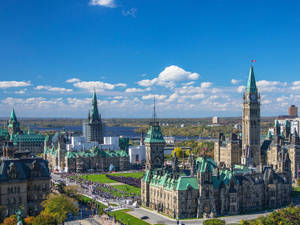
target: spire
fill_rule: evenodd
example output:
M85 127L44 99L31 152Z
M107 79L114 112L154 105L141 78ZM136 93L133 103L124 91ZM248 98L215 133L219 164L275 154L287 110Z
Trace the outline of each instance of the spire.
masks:
M92 109L90 115L90 120L91 122L100 120L98 109L97 102L97 98L95 90L94 91L94 92L92 100Z
M18 122L17 121L17 119L15 114L14 107L11 112L10 119L12 121Z
M153 122L156 122L157 121L156 108L155 101L155 97L154 95L154 99L153 110L153 117L152 115Z
M256 93L257 91L256 83L254 73L253 65L250 66L248 81L247 85L246 92Z

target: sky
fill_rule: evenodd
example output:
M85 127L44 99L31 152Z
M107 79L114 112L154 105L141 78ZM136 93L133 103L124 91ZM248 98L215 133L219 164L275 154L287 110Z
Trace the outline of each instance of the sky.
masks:
M258 89L261 95L261 116L275 116L287 113L288 106L292 104L300 106L300 1L293 0L152 0L2 0L0 6L0 117L8 117L13 107L18 117L44 117L85 118L91 105L92 91L97 91L99 109L103 118L151 118L154 95L156 99L158 118L177 118L223 116L242 116L242 96L247 80L251 59L257 59L254 68Z

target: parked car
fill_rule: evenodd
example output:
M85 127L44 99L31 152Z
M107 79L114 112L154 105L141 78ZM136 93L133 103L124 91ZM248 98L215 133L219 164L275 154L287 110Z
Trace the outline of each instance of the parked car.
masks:
M147 216L141 216L143 217L139 217L144 220L145 219L149 219L149 217Z

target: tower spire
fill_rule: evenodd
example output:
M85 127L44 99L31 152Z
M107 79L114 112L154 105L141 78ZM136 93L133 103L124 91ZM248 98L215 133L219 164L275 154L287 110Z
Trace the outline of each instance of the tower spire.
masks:
M153 117L152 115L153 122L157 122L156 106L155 97L154 95L154 99L153 110Z
M254 73L253 65L251 64L249 72L249 75L247 85L246 92L256 93L257 91L256 82L255 78Z

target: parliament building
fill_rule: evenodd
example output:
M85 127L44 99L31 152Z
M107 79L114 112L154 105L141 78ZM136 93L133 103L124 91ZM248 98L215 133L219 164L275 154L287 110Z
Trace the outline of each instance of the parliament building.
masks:
M250 69L248 83L243 98L243 108L242 137L233 133L227 142L224 135L220 134L219 140L215 143L214 158L189 156L187 165L180 167L176 154L170 167L164 163L164 151L165 142L158 122L155 117L150 123L148 132L144 142L146 147L146 171L141 183L141 195L142 205L177 219L190 218L210 218L225 215L231 215L280 207L290 204L291 198L291 161L289 157L289 152L278 148L274 149L270 143L263 142L264 153L260 141L260 96L257 89L252 65ZM277 146L281 142L283 138L275 137L273 145ZM294 143L299 139L293 137ZM272 160L267 158L272 156Z

